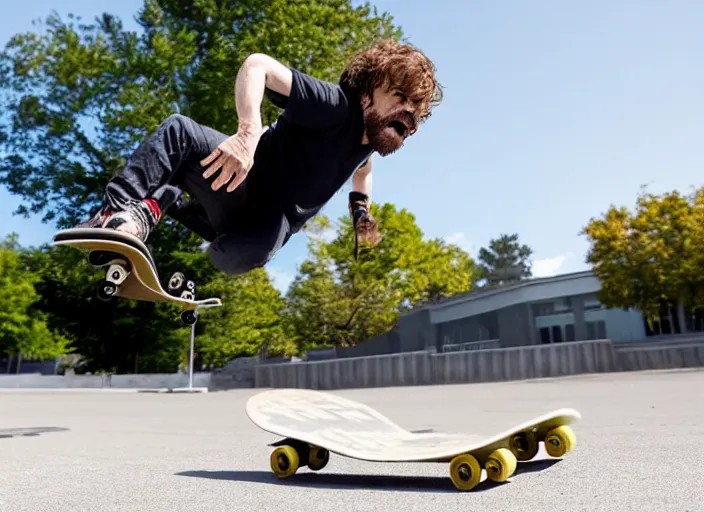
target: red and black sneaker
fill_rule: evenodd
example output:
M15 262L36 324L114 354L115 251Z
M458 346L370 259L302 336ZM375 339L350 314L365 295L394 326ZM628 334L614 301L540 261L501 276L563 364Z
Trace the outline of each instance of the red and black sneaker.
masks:
M112 211L104 207L100 210L87 221L76 226L78 228L100 228L113 229L117 231L126 232L141 239L144 243L152 231L158 223L162 215L160 208L155 200L149 199L136 202L123 211Z

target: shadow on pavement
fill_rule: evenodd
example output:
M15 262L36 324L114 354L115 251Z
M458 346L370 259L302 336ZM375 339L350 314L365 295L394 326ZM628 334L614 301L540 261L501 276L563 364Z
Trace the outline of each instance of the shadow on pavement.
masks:
M69 430L68 428L56 427L32 427L28 428L18 428L0 429L0 438L25 437L29 437L38 436L43 433L67 431Z
M448 477L421 477L327 473L302 472L284 480L280 480L270 471L243 470L239 471L199 471L195 470L176 473L177 476L182 476L220 480L258 483L287 486L308 487L328 489L355 489L364 488L372 490L405 491L415 492L419 491L432 492L458 492ZM545 470L557 463L559 459L529 461L519 464L512 479L524 474ZM497 483L486 479L470 492L478 492L487 491L504 485L508 485L512 482Z

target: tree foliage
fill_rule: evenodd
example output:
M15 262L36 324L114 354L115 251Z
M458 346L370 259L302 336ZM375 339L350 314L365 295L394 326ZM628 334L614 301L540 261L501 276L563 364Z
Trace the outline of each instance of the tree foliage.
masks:
M202 365L206 365L211 368L219 368L235 357L256 355L264 348L270 356L290 356L296 352L296 346L287 335L284 321L281 314L285 305L285 300L274 286L265 270L257 269L244 275L219 277L210 283L204 291L206 295L220 297L223 301L223 307L208 312L203 318L205 327L203 335L198 337L197 348Z
M482 247L478 253L479 267L479 277L486 280L486 286L493 286L517 281L532 277L530 258L533 252L531 248L524 244L520 244L518 234L503 234L498 238L490 240L488 248Z
M178 309L168 304L117 300L104 302L96 298L95 286L102 278L105 269L96 270L87 263L85 254L73 248L44 246L36 249L23 249L20 255L26 266L33 275L40 298L34 308L46 316L48 325L53 329L71 335L73 349L85 358L84 371L155 372L176 372L179 359L187 352L189 331L178 323Z
M309 246L310 256L299 268L299 274L288 290L287 318L296 334L302 350L317 346L349 346L386 332L393 327L401 311L425 302L435 301L470 289L474 281L474 264L470 257L460 248L435 239L425 240L412 214L405 210L398 211L392 204L377 205L373 203L371 212L379 222L383 239L376 248L360 247L358 260L353 259L354 237L351 222L347 216L340 218L335 229L327 217L320 217L307 228L312 241ZM331 240L327 240L325 234L335 233Z
M70 340L60 330L52 330L47 324L47 316L35 308L41 297L35 288L37 276L22 265L20 255L17 251L16 237L9 237L0 247L0 353L7 355L19 354L30 359L51 359L69 352Z
M701 273L704 245L704 189L699 189L688 197L676 191L657 195L642 190L637 199L635 209L632 213L628 208L612 206L599 218L592 218L582 231L590 243L587 260L602 283L600 299L607 307L636 308L644 312L650 320L657 316L662 304L682 300L693 309L704 307L704 279Z

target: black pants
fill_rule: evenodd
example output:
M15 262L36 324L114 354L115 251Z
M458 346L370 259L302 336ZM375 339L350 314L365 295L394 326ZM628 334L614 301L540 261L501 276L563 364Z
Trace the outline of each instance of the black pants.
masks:
M291 234L290 224L281 207L272 196L253 191L248 177L234 192L227 192L226 186L215 192L210 186L219 173L206 180L202 175L205 170L199 163L229 136L180 115L172 115L159 125L157 129L147 137L130 157L124 169L110 181L106 189L105 202L112 209L123 210L133 201L149 198L156 200L162 211L210 242L209 257L214 266L229 274L241 274L266 264L288 240ZM192 197L191 202L184 202L183 191Z

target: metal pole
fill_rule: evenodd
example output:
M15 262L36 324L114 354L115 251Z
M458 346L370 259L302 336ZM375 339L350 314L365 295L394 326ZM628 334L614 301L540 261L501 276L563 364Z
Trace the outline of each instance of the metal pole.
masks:
M190 345L189 362L189 389L193 389L193 379L194 357L194 348L195 326L195 322L191 327Z

